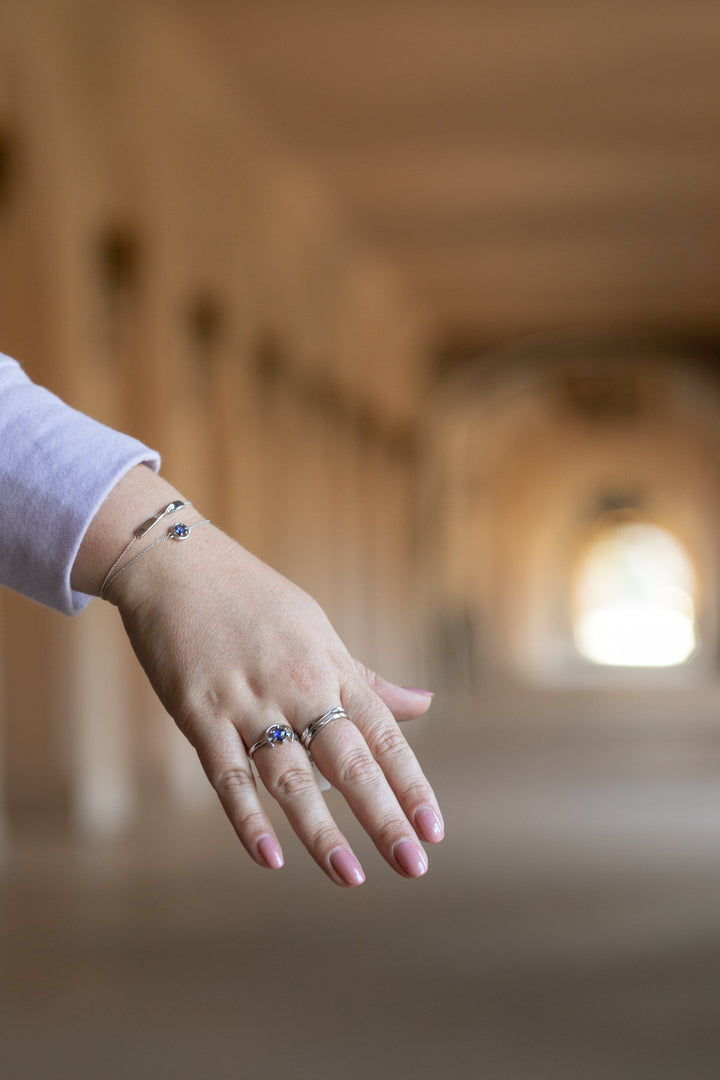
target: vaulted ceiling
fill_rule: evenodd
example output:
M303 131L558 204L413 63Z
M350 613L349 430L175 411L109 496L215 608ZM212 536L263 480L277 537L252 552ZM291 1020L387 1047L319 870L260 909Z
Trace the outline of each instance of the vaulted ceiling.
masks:
M693 332L713 337L720 329L720 5L714 0L359 0L355 4L327 0L172 0L171 9L187 20L198 42L281 137L325 178L352 221L395 260L431 321L439 342L488 343L521 333L583 327Z

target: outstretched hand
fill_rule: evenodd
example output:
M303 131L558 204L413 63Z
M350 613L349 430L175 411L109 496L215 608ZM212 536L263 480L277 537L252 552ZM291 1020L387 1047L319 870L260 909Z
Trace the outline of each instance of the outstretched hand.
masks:
M338 706L347 713L324 726L312 740L312 758L320 772L341 793L390 866L404 877L418 877L427 870L427 857L419 841L437 842L443 838L442 818L434 794L396 722L423 715L433 695L396 687L353 660L319 606L305 593L211 525L203 525L186 544L161 544L114 583L108 597L118 606L131 643L162 703L196 750L205 771L242 843L258 864L278 869L284 863L280 844L260 800L247 751L274 725L288 725L297 735L328 710ZM297 835L326 874L339 885L352 886L364 881L363 869L328 809L304 746L298 738L260 746L252 758L263 783L279 803Z

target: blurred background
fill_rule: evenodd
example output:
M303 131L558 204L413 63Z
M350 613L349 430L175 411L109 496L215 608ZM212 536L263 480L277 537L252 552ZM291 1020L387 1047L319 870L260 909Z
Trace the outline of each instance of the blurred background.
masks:
M73 622L6 592L0 599L0 1053L2 1077L96 1080L443 1076L492 1080L715 1080L720 1054L720 12L711 0L486 0L302 0L125 0L3 0L0 20L0 348L69 402L161 450L166 474L216 522L320 599L351 651L395 680L436 690L432 714L409 732L445 807L448 836L422 882L396 880L330 792L329 798L367 868L367 885L351 893L332 888L276 818L288 859L282 874L263 873L241 852L190 751L145 685L113 610L98 603Z

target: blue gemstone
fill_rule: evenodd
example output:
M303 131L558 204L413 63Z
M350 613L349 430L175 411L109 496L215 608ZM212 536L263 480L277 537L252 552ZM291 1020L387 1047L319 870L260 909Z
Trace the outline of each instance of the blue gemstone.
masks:
M276 743L283 743L288 737L288 733L286 729L279 727L273 727L269 734L272 741Z
M188 537L190 530L188 526L184 524L177 524L171 527L171 533L174 538L179 539L184 539Z

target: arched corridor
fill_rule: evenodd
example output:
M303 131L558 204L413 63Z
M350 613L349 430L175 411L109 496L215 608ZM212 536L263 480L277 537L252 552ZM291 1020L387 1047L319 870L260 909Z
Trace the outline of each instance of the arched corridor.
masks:
M428 498L436 507L430 546L439 651L447 624L465 639L459 649L451 642L449 659L471 657L474 696L494 677L552 685L591 681L609 684L623 678L617 670L601 672L586 663L576 639L580 561L609 527L666 530L687 560L686 602L693 601L692 633L697 619L697 648L689 647L683 670L672 677L690 684L716 680L718 472L718 384L689 347L587 335L520 343L466 362L438 394ZM650 664L634 663L629 651L615 665L644 668L640 681L651 682ZM646 574L650 573L650 557L639 556Z
M368 870L363 889L332 891L267 799L288 857L281 874L262 873L241 851L194 756L147 686L113 609L97 601L73 621L4 590L0 596L0 1066L3 1080L197 1080L364 1077L386 1080L715 1080L720 1052L720 424L720 139L720 14L711 5L641 0L595 8L558 0L516 5L393 1L359 4L167 0L5 0L0 18L0 348L73 405L158 447L165 472L224 529L317 597L354 655L399 682L436 691L432 711L408 732L446 811L447 834L422 882L395 880L334 791L326 796Z

